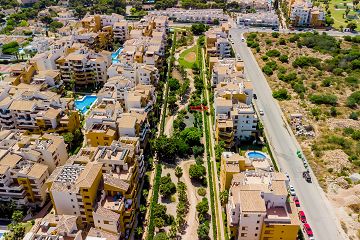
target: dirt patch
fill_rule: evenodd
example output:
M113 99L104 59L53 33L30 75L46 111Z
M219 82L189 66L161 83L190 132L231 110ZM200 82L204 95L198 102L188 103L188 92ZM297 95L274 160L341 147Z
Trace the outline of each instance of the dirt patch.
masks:
M185 58L184 56L185 61L190 62L192 63L196 61L196 54L195 52L191 52L187 54L186 54Z
M336 128L342 129L345 128L349 128L360 129L360 121L358 121L350 119L328 119L327 123L330 129L332 130Z
M323 154L322 159L327 167L330 168L332 168L334 172L339 172L345 167L350 168L351 166L351 164L348 159L348 155L346 153L339 149L335 149L337 150L333 150L325 151Z
M327 195L330 201L335 208L335 212L339 219L347 230L347 233L350 239L360 239L358 230L360 229L359 213L360 203L360 185L354 186L348 189L344 189L335 184L329 186L329 192Z
M183 81L181 80L183 80L180 72L175 68L173 68L172 73L172 77L176 79L181 82Z

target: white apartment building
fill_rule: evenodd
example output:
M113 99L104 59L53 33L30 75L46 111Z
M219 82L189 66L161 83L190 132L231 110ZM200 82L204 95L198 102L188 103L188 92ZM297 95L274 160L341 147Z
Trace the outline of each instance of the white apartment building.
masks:
M111 64L111 54L108 52L102 51L104 52L97 53L85 48L81 48L71 53L56 60L57 69L59 69L61 74L61 79L65 82L70 82L72 79L75 80L76 85L99 84L105 83L107 79L107 69Z
M122 21L115 22L113 25L113 32L114 38L115 40L120 42L124 42L129 39L130 35L129 29L128 26L128 22L125 20L120 20Z
M222 9L189 9L173 8L169 8L165 10L158 10L150 12L150 15L158 16L160 15L164 16L168 16L169 18L179 22L194 22L211 23L216 19L220 21L227 21L229 17L227 14L224 14Z
M0 200L5 202L14 201L19 206L41 207L44 205L46 198L46 187L44 183L49 175L48 166L40 163L36 163L32 161L24 160L24 158L19 155L11 153L4 153L6 154L1 156L0 165ZM6 150L0 150L1 154Z
M287 189L288 180L283 173L265 172L250 172L241 173L235 174L231 183L229 194L229 200L227 205L228 219L228 224L231 236L235 236L235 239L242 240L255 240L262 239L267 232L263 228L273 227L272 233L276 227L282 228L282 233L278 233L279 239L292 239L296 238L299 222L294 204L287 204L287 198L288 194ZM289 236L290 233L296 236Z
M312 7L312 3L310 2L300 1L302 2L295 2L291 7L290 19L292 22L296 22L296 25L301 25L305 26L309 24L310 16L310 10Z
M261 26L274 27L278 27L279 25L279 20L277 14L274 12L259 12L255 13L239 13L237 16L237 24L241 26Z
M216 86L220 83L232 81L234 79L243 79L244 77L244 64L241 60L233 58L227 58L221 59L215 58L216 60L214 64L212 69L212 73L211 82L212 86Z

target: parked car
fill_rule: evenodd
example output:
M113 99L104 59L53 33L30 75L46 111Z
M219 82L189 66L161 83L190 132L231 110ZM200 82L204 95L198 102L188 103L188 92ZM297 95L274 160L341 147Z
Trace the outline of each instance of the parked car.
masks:
M245 38L243 37L241 37L241 41L244 42L245 40Z
M259 109L259 111L260 115L264 115L264 111L261 109Z
M310 174L308 171L304 171L303 173L303 177L307 182L311 183L312 181Z
M255 94L253 94L253 98L256 99L257 99L257 95Z
M289 181L290 183L290 178L288 174L289 173L285 173L285 174Z
M291 196L296 196L295 188L291 185L289 185L289 191Z
M303 223L307 223L306 217L304 212L303 211L299 211L298 215L301 222Z
M307 223L305 223L303 228L304 228L305 231L308 236L311 237L313 236L313 232L309 224Z
M296 207L300 207L300 202L298 198L297 197L293 197L295 198L293 199L296 206Z

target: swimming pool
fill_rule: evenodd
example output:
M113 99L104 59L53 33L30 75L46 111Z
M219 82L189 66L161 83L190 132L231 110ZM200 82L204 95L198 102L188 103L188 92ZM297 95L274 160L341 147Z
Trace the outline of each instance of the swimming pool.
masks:
M87 95L82 98L83 99L75 100L75 108L81 112L83 114L85 114L92 106L96 101L97 100L97 96L91 95Z
M253 159L265 159L266 157L267 156L263 153L258 151L251 151L247 152L247 154L248 158Z
M112 62L113 63L118 63L121 61L119 61L118 57L122 51L123 49L124 48L119 48L119 49L111 54Z

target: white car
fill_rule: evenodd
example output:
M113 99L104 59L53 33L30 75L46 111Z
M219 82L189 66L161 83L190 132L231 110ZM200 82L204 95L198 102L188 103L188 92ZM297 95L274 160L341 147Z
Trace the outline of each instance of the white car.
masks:
M291 196L296 196L295 188L291 185L289 185L289 191Z
M290 183L290 178L288 174L289 173L285 173L285 174L289 181Z
M245 38L243 37L241 37L241 41L244 42L245 40Z
M259 109L259 113L260 115L264 115L264 111L261 109Z

